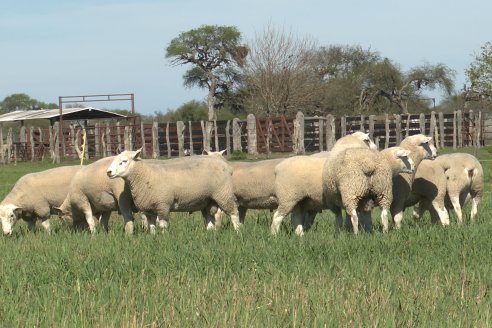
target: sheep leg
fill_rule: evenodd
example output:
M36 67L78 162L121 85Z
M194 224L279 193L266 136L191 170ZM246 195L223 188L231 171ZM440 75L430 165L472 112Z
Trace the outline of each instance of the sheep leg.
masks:
M358 233L358 227L359 221L357 212L355 208L350 211L351 215L351 220L353 228L353 231L356 236Z
M240 206L238 207L239 215L239 219L242 224L244 223L247 210L247 208Z
M92 210L89 209L84 212L85 218L89 228L90 233L95 233L95 228L96 224L94 218L92 214Z
M41 225L42 225L46 232L46 233L51 234L50 219L48 218L44 219L42 219Z
M314 220L317 214L317 211L305 210L307 211L303 211L303 228L305 231L309 230L312 226L314 222Z
M30 220L25 220L27 224L28 231L33 232L34 232L35 228L35 220L33 219L28 219Z
M396 229L400 229L401 228L401 224L403 217L403 211L399 211L393 215L393 219L395 224Z
M286 215L282 215L277 209L274 214L272 220L271 229L271 233L275 236L278 232L280 228L280 226L285 216Z
M303 227L303 217L304 217L302 208L298 205L296 205L293 210L291 214L291 217L292 225L297 236L303 236L304 232Z
M384 208L383 208L381 212L381 220L383 227L383 232L386 233L388 232L389 225L388 212L389 212L388 209Z
M224 199L217 197L217 199L213 199L218 206L220 208L229 216L230 216L231 221L235 230L238 231L240 228L242 224L239 218L239 214L238 207L233 194L230 194L233 196L226 199Z
M452 196L454 197L450 197L451 203L452 203L453 209L457 218L457 223L460 224L463 222L461 205L460 204L459 196Z
M425 210L424 205L423 207L422 201L417 203L413 206L413 211L412 213L414 220L420 220L422 217Z
M214 215L211 214L211 207L207 207L201 210L201 212L203 217L205 221L206 229L209 230L216 230L215 221L214 223L215 219Z
M103 212L100 217L99 221L105 233L106 231L106 234L109 230L108 227L109 220L111 213L112 212Z
M446 226L450 224L449 219L449 215L444 205L441 206L441 205L436 202L433 201L432 203L432 207L433 207L435 211L438 215L440 221L443 226Z
M470 220L473 224L475 221L478 210L478 204L480 200L481 199L477 197L473 197L472 200L471 209Z

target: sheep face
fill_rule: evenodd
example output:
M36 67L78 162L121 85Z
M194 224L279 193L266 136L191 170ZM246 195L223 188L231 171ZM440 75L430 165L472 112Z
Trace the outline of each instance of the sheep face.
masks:
M435 159L436 155L436 149L430 142L432 138L428 137L425 137L420 144L420 145L424 150L424 158L427 159Z
M409 157L410 151L402 149L397 151L396 151L395 155L401 162L401 172L404 173L413 173L415 170L415 166L413 160Z
M107 170L107 174L109 178L124 177L128 176L131 169L135 162L139 160L140 158L141 149L135 151L125 151L116 156L110 165Z
M11 235L15 224L22 214L22 209L12 204L6 204L8 205L4 205L0 206L0 217L3 231L5 235Z

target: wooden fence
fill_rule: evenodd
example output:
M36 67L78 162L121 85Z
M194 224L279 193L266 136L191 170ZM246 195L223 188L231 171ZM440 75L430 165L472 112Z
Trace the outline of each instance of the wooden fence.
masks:
M186 122L120 124L96 123L85 128L63 127L60 144L58 123L48 129L21 127L18 135L14 135L11 128L5 132L0 124L0 162L5 163L16 161L32 161L47 158L55 160L62 158L81 158L83 137L86 136L85 158L95 158L114 155L123 150L143 147L144 157L165 157L184 156L187 151L193 154L201 153L203 149L212 150L242 151L254 156L259 153L282 152L299 154L330 149L336 140L345 135L357 131L368 132L379 148L385 148L399 144L401 140L407 136L420 133L432 136L437 147L448 147L481 146L492 142L492 113L465 111L457 111L453 113L437 113L398 115L342 116L306 117L300 112L294 118L278 117L256 117L250 114L246 120L216 121L212 128L212 134L208 135L207 122Z

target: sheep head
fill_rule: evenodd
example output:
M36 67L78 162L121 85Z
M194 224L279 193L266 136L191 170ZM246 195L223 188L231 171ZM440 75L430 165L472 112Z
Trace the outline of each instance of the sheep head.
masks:
M377 147L374 142L370 139L369 134L359 131L352 133L351 136L354 136L358 138L365 144L370 148L369 149L377 150Z
M2 226L3 231L5 235L11 235L13 230L13 228L18 219L22 216L22 208L19 207L13 204L3 204L5 205L0 205L0 218Z
M428 137L422 134L418 134L407 137L401 142L400 146L408 149L412 149L416 147L420 148L420 152L424 159L434 159L436 156L436 151L431 148L431 145L435 148L431 143L433 137Z
M135 151L124 151L115 157L111 163L107 170L107 174L109 178L126 177L136 161L139 161L142 148Z

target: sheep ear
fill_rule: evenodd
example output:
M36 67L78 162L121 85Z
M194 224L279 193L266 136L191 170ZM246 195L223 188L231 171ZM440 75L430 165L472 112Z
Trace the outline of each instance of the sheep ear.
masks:
M13 210L13 212L16 217L20 217L22 214L22 208L20 207L15 206L12 210Z
M207 150L203 149L202 154L203 155L209 155L209 152Z
M226 151L226 149L223 150L219 152L221 154L219 155L224 155L224 154Z
M432 137L426 137L425 140L425 142L430 142L432 139Z
M136 150L133 156L134 161L135 160L141 158L140 156L142 149L143 148L138 148L140 149Z
M408 157L409 153L409 151L402 149L396 151L396 156L397 158Z

